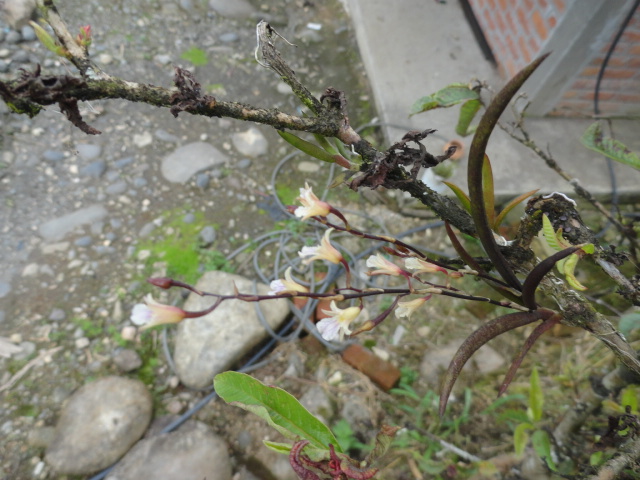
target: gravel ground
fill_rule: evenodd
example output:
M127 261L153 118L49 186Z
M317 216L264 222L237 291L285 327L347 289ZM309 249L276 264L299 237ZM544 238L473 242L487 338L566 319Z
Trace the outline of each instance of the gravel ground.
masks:
M62 400L87 381L113 372L112 355L118 348L119 333L128 323L128 311L147 289L141 281L147 266L141 243L154 244L193 228L197 233L208 227L198 240L225 253L274 225L268 206L272 170L289 151L273 130L226 119L204 119L182 114L176 121L167 110L117 101L85 103L81 110L88 123L104 133L89 137L69 124L54 106L32 119L12 114L0 103L0 229L0 336L9 338L21 350L9 358L0 358L0 434L0 478L54 478L41 466L42 452L37 439L27 437L38 427L54 424ZM349 22L337 1L315 2L292 0L238 4L239 10L222 16L214 7L230 2L149 0L104 2L72 0L58 5L71 30L90 23L94 34L92 56L113 76L170 87L174 64L192 69L203 87L219 98L296 112L299 103L273 73L254 63L255 23L263 17L299 47L280 47L296 71L315 93L329 86L346 90L353 124L370 120L368 89ZM38 43L29 27L16 32L0 22L0 79L14 78L20 68L32 70L40 63L44 74L74 73L71 65L63 64ZM217 148L215 161L184 182L171 183L162 162L179 147L192 147L203 141ZM317 167L298 160L283 172L284 181L298 185L306 179L318 181ZM172 373L162 365L147 371L146 383L158 385L168 381ZM195 67L181 56L194 47L205 52L207 64ZM41 353L41 360L19 382L8 384L13 375ZM199 154L211 162L211 151Z

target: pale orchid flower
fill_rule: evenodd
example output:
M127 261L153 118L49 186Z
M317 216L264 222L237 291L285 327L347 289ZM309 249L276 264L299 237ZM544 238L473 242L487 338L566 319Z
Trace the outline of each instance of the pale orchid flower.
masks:
M275 295L285 293L307 292L310 290L294 281L291 275L292 267L288 267L285 272L285 279L278 279L271 282L270 285L271 290L268 293L268 295Z
M379 253L376 254L369 257L366 262L366 266L370 268L375 268L378 269L373 271L366 273L371 276L378 275L389 275L393 276L406 275L404 271L394 263L390 261L385 258Z
M350 335L351 331L348 326L357 318L361 311L360 307L351 307L344 309L337 307L335 301L331 301L330 310L322 310L328 317L321 320L315 325L323 338L328 341L338 340L342 341L345 335Z
M410 257L405 259L405 267L410 270L415 270L414 274L427 273L435 273L440 272L448 274L448 271L444 268L434 264L414 257Z
M408 301L403 302L399 302L395 311L395 317L400 318L405 317L410 320L410 318L414 311L422 306L425 302L431 298L430 294L429 296L423 297Z
M315 260L326 260L332 263L337 264L343 262L343 257L336 248L331 245L329 238L334 229L330 228L325 233L321 241L320 245L311 247L304 246L298 254L303 260L303 264L308 264Z
M178 323L182 321L186 316L186 312L179 307L162 304L154 300L150 293L144 298L145 304L136 304L132 310L131 319L132 323L138 326L143 330L160 325Z
M331 212L331 207L328 203L320 200L313 192L311 187L305 182L305 187L300 189L300 195L298 198L302 206L295 208L294 215L304 221L314 216L325 217Z

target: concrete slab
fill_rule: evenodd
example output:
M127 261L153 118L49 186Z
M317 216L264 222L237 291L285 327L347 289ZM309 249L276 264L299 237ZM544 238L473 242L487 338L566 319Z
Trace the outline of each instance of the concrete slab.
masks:
M442 3L432 0L343 0L355 27L359 46L367 71L387 142L398 141L407 130L435 128L439 131L424 142L431 153L439 153L445 142L458 137L455 131L459 107L432 111L410 117L408 113L412 104L419 98L434 92L453 82L468 82L476 78L485 81L497 91L505 83L491 63L485 60L457 1ZM612 190L606 163L603 157L582 147L579 138L591 121L559 118L536 118L526 121L533 140L544 150L550 149L553 156L563 169L580 180L581 184L600 197L608 197ZM509 138L504 132L497 130L492 135L487 152L492 160L497 195L507 198L538 187L543 192L562 191L573 197L573 188L548 167L531 151ZM625 197L640 197L640 173L624 165L614 164L619 192ZM624 142L634 151L640 151L640 121L614 120L615 137ZM466 154L451 181L466 189ZM461 140L468 146L472 137L467 137Z

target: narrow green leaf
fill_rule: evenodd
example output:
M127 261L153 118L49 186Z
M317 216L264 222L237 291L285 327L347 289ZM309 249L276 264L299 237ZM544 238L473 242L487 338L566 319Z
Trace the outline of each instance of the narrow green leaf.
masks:
M413 104L409 113L412 115L436 108L445 108L450 107L468 100L479 100L479 93L472 89L466 84L457 83L459 84L452 84L430 95L421 98Z
M345 164L350 165L348 161L342 156L338 154L332 154L314 144L307 141L288 132L278 130L278 134L286 141L299 150L315 158L328 163L337 163L342 166Z
M554 231L551 222L546 214L543 214L542 218L543 226L543 234L546 241L549 246L554 249L559 251L571 247L571 245L565 241L562 235L562 229L559 227L558 231Z
M268 448L271 450L281 454L289 454L292 446L290 445L291 444L274 442L266 440L263 440L263 444Z
M556 471L557 468L552 458L551 451L551 443L548 435L546 431L542 430L536 430L532 435L531 439L532 441L532 445L535 451L540 457L544 459L548 466L552 471Z
M538 189L524 193L509 202L497 216L494 223L494 230L497 230L504 220L507 214L520 203L537 192Z
M190 62L195 66L203 66L208 64L208 59L207 55L205 51L197 47L193 47L185 51L181 54L181 58Z
M610 137L604 136L601 126L599 122L595 122L586 130L581 139L583 145L588 148L621 163L628 165L636 169L640 169L640 157L621 142Z
M514 448L516 455L521 455L524 451L529 441L529 437L528 430L534 429L532 424L528 423L523 423L518 425L517 425L514 431Z
M317 134L313 134L314 137L319 146L327 152L333 155L339 154L339 152L335 146L325 137L323 135Z
M594 244L590 243L589 243L581 246L581 250L585 253L588 254L592 254L595 252L595 248Z
M621 393L620 400L621 405L624 407L630 406L632 412L638 412L638 400L637 396L638 388L635 386L630 386L623 389Z
M456 196L460 202L462 207L470 214L471 210L470 200L467 194L459 187L451 182L443 181L443 183L451 189Z
M479 99L473 99L465 102L461 107L458 122L455 130L458 135L467 136L475 131L475 127L469 127L476 114L480 109L482 104Z
M67 50L62 46L57 44L56 40L40 25L34 21L30 21L29 23L33 29L37 37L42 44L50 51L56 55L68 58L69 54Z
M530 379L529 402L529 408L531 412L531 420L534 422L538 422L542 419L544 398L538 372L536 367L533 368Z
M494 187L492 169L489 157L485 153L482 168L482 175L483 195L485 210L489 224L494 226L495 222L495 202Z
M235 372L226 372L216 376L214 380L214 387L219 396L226 402L249 411L261 417L286 437L293 440L303 438L319 449L327 450L329 444L333 444L337 452L342 450L330 429L303 407L294 396L279 388L267 386L248 375Z

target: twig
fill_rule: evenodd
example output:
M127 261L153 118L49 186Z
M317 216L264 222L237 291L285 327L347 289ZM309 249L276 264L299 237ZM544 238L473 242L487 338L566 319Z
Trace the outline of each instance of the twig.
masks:
M615 480L621 472L629 465L637 461L640 456L640 436L628 441L628 442L616 451L617 454L603 466L601 468L598 473L588 478L587 480Z
M63 348L60 346L44 351L40 351L37 357L30 361L10 378L4 385L0 386L0 393L11 388L35 366L37 366L46 358L44 357L50 356L56 353Z

